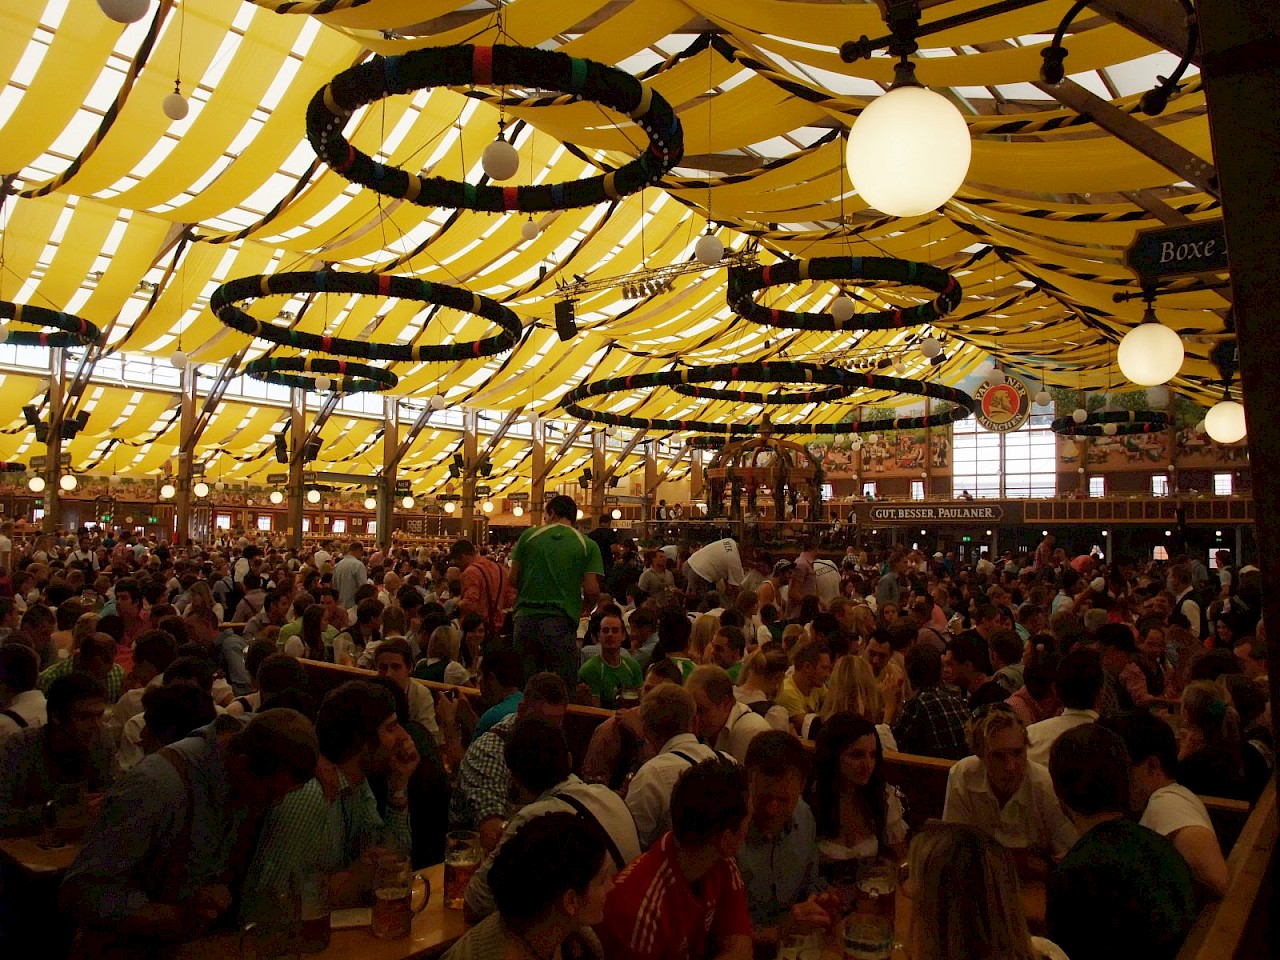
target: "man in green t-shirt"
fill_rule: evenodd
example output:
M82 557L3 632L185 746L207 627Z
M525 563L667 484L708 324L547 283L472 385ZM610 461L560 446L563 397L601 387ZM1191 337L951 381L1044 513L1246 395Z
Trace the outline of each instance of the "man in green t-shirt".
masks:
M513 622L513 646L524 660L526 677L541 671L557 673L571 689L577 682L580 660L577 631L584 600L593 608L600 593L598 577L604 574L603 564L598 545L573 527L579 509L571 497L559 495L550 499L545 508L547 523L523 533L511 554L511 574L518 590Z
M625 631L620 615L608 613L599 621L598 636L601 652L587 660L582 666L578 676L581 685L585 685L590 691L594 705L609 709L616 709L620 704L621 691L625 688L639 689L643 683L643 673L637 662L623 653L622 647Z

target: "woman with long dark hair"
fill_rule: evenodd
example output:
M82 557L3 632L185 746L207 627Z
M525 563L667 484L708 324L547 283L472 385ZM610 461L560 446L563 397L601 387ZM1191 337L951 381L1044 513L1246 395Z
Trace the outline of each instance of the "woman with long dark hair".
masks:
M816 742L813 769L807 791L807 799L816 821L821 870L828 879L843 881L849 868L864 859L880 856L902 857L905 853L907 831L900 794L884 780L882 748L874 724L853 712L836 713L825 720Z
M319 661L328 661L329 657L324 640L327 623L327 616L324 607L319 604L311 604L303 613L299 633L286 642L285 653L292 656Z

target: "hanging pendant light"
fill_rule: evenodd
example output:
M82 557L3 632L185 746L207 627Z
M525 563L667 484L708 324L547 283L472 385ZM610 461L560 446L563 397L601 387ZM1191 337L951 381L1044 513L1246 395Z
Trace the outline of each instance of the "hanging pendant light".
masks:
M1121 372L1132 382L1140 386L1158 386L1166 383L1179 373L1185 356L1182 340L1177 333L1159 322L1152 306L1148 304L1141 323L1127 332L1121 341L1117 353L1117 359Z
M889 91L871 102L861 113L849 133L846 163L852 184L864 201L875 209L895 217L919 216L934 210L952 198L966 179L971 159L971 141L967 123L952 102L920 85L915 76L914 64L904 56L895 69L895 80Z
M444 509L445 513L449 514L453 514L456 510L456 505L453 501L449 501L444 504Z
M284 496L282 492L278 490L273 490L269 496L270 503L277 505L283 502Z
M702 264L708 266L716 266L723 258L725 250L723 242L712 231L712 224L708 222L706 232L698 240L695 245L695 258Z
M164 113L171 121L180 121L186 118L189 112L189 102L182 94L179 80L175 80L174 91L165 97L162 107Z
M1088 418L1088 412L1083 408L1076 408L1072 414L1073 421L1077 424L1083 424Z
M536 238L540 233L540 229L537 223L530 216L521 226L521 236L524 241L530 241Z
M498 138L487 146L483 152L481 160L484 173L493 181L506 181L515 176L519 168L519 154L515 147L507 141L503 135L500 124Z
M919 345L921 354L927 359L931 360L939 356L943 350L941 344L935 337L928 337L921 341Z
M205 481L199 481L192 488L193 492L197 498L203 498L208 496L210 492L210 487Z
M830 315L837 324L843 324L848 322L854 316L855 310L855 306L851 298L843 294L841 294L832 301L829 310Z
M38 475L30 478L28 482L28 488L34 493L42 493L46 487L46 482L44 478Z
M1212 440L1224 444L1238 442L1247 435L1247 426L1244 406L1228 397L1223 398L1208 411L1204 421L1204 430Z
M176 493L176 487L171 483L165 483L160 487L159 494L161 499L172 499Z
M132 24L142 19L148 11L150 0L98 0L98 5L103 13L110 19L120 24Z

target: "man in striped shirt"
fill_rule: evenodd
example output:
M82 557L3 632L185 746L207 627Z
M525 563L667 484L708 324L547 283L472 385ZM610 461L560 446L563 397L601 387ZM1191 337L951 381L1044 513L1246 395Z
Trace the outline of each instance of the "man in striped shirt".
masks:
M752 956L752 929L744 888L734 857L746 833L749 813L746 774L740 766L724 757L698 762L682 774L671 796L671 831L618 875L606 901L603 921L597 929L606 957L617 960L702 960L707 956L723 960L749 960Z

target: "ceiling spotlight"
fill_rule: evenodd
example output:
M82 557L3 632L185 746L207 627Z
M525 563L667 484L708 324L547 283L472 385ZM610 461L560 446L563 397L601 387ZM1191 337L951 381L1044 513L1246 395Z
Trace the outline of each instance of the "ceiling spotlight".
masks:
M205 481L199 481L193 485L192 490L196 497L201 498L207 497L210 492L210 487Z
M407 510L412 509L415 505L415 501L414 497L410 495L407 495L402 498L401 503L402 507Z
M369 496L364 499L363 504L366 510L376 510L377 502L376 497Z
M315 488L311 488L306 491L306 501L312 504L316 504L320 502L322 498L321 491Z
M284 494L278 490L274 490L270 493L269 498L270 502L277 505L283 502L284 498Z
M159 493L160 499L172 499L176 493L176 487L171 483L165 483L160 488Z
M449 501L444 504L444 509L445 513L449 514L453 514L456 510L456 505L453 501Z

